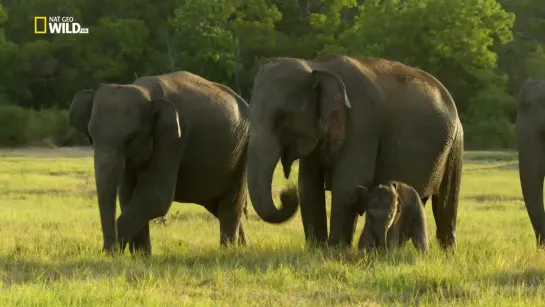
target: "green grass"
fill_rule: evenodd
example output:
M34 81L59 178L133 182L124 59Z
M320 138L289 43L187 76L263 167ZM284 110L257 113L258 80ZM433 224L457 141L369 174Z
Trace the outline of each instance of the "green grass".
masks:
M251 246L246 248L219 249L219 224L206 210L196 205L174 203L164 223L153 223L151 232L154 254L150 260L132 259L128 252L116 259L99 254L102 242L94 183L92 159L89 151L70 149L23 149L0 151L0 306L178 306L182 305L277 306L317 306L332 305L355 306L413 305L426 306L543 306L545 302L545 254L536 250L533 233L523 203L518 179L516 153L488 152L471 152L466 154L459 212L457 239L458 245L453 253L441 253L435 238L435 227L430 204L426 207L431 249L430 255L418 255L411 244L402 249L381 257L366 257L354 251L305 251L300 215L283 225L271 225L259 220L251 207L246 227ZM286 183L279 170L275 173L274 194ZM360 235L363 221L360 217L356 239Z

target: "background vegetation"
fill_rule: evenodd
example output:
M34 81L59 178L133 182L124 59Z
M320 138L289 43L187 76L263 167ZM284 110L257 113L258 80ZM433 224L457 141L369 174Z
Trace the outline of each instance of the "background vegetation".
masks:
M367 257L352 251L321 250L305 251L303 230L299 214L282 226L265 223L256 216L253 207L249 205L249 219L244 221L250 243L247 248L219 249L219 221L198 205L174 203L165 219L152 221L151 234L154 255L149 259L132 259L127 250L122 257L110 258L99 254L102 242L95 187L92 149L83 149L67 148L28 150L24 149L0 151L0 265L0 306L231 306L531 306L545 306L545 256L535 246L535 239L522 198L518 177L516 153L486 152L466 152L458 216L456 249L448 253L441 252L435 237L435 226L430 202L426 207L431 253L425 256L417 254L410 242L406 247L381 257ZM280 165L274 175L273 194L276 198L285 181ZM360 236L364 218L360 216L355 240ZM294 166L292 178L297 178L297 165ZM330 193L326 193L329 208Z
M310 58L327 53L384 57L422 68L438 77L452 93L461 114L466 132L466 147L476 149L510 148L514 145L515 96L525 79L545 77L545 7L542 0L511 1L507 0L194 0L0 0L0 145L24 145L38 142L59 145L85 144L85 139L68 128L65 113L75 92L82 89L95 88L102 82L130 83L138 76L166 73L177 70L187 70L212 80L226 84L249 99L254 75L264 58L276 56L284 56ZM33 16L71 16L90 32L86 35L34 35Z

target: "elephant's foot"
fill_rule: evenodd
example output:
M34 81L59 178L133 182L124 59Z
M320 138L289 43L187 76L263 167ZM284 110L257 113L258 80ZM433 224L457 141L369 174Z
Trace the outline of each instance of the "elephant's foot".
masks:
M238 244L241 246L248 246L249 244L247 237L245 233L244 228L241 222L239 229L239 231Z
M111 242L113 243L108 242L110 243L105 243L103 244L102 253L107 255L110 256L116 256L120 254L121 254L120 248L117 242Z
M352 246L345 241L346 240L342 240L335 238L330 238L327 243L327 246L330 248L342 249L351 247Z
M328 242L328 246L335 248L351 248L358 215L356 210L353 205L355 201L351 200L340 200L338 198L332 200L332 204L330 224L330 232Z
M151 244L150 236L149 221L134 237L129 240L129 250L132 256L142 256L147 257L151 256L152 249Z
M146 257L146 258L151 256L151 245L145 243L132 241L130 242L129 243L129 250L132 256L135 257L139 256Z
M536 242L537 248L540 249L545 250L545 234L542 232L538 230L535 230Z
M237 235L231 234L226 234L222 233L221 235L220 233L220 247L224 247L231 246L235 245L237 243L236 236ZM241 239L242 238L239 238L239 243Z
M305 241L307 248L313 249L316 248L327 248L328 245L327 226L323 227L317 227L311 224L306 226L304 230L305 230Z
M351 229L348 229L345 225L341 231L338 231L332 230L327 242L328 247L333 248L337 248L342 249L347 248L351 248L352 244L353 234L354 229L350 227L347 227Z
M438 238L440 248L444 251L446 251L452 249L456 247L456 242L455 233L454 231L450 231L445 233L441 233L437 232L437 240Z

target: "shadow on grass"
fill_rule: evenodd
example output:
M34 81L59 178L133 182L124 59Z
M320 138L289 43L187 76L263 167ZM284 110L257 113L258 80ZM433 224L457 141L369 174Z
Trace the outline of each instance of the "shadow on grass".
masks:
M517 160L518 156L517 151L464 151L464 162L474 162L483 161L487 162L492 161L498 162L505 161L510 161Z
M71 197L77 198L79 197L87 199L92 199L96 196L96 192L94 188L83 185L78 187L80 188L76 190L72 190L57 188L53 188L45 189L47 188L37 189L17 189L5 190L0 193L1 196L17 199L28 199L34 197L60 197L64 198Z
M123 255L111 256L98 253L89 255L85 258L75 259L44 261L37 259L30 259L16 253L10 255L0 256L0 267L4 273L1 277L4 286L32 283L44 283L48 284L62 281L94 279L110 279L124 277L130 283L137 283L151 276L159 279L177 274L176 272L193 272L198 275L205 274L213 275L215 271L233 272L241 269L251 274L258 275L262 273L281 269L285 270L296 271L311 278L317 274L326 274L340 280L344 278L344 269L339 269L340 266L350 266L357 270L368 269L381 264L387 263L392 264L413 263L417 256L412 253L393 253L385 255L370 255L352 250L344 250L324 248L292 249L288 247L283 249L260 249L230 247L222 250L199 250L192 255L182 254L162 254L154 255L148 258L140 256L132 257L127 249Z
M515 163L510 163L499 165L490 166L486 166L474 167L467 169L464 170L464 173L476 173L480 172L499 171L503 171L518 170L519 164L518 162L513 162Z
M480 195L475 195L467 196L463 197L463 199L470 200L472 200L479 203L502 202L523 202L523 200L522 196L512 196L508 195L492 194L482 194Z
M203 220L204 221L219 221L216 217L207 211L199 212L189 211L191 212L184 212L177 209L174 213L169 213L165 216L157 218L151 221L154 225L167 226L171 224L182 223L182 224L187 221ZM248 221L259 221L261 220L257 214L249 212L247 218ZM205 208L197 205L200 210ZM246 217L243 217L243 222L246 221ZM188 204L191 206L196 206L193 204Z
M523 288L532 288L543 287L545 284L545 269L532 268L519 271L505 271L497 272L488 277L490 279L495 281L499 286L508 287L514 287L523 286Z

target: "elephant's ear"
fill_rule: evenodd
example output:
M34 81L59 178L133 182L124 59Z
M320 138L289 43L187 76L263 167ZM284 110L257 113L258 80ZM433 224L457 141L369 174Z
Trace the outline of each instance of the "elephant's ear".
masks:
M313 88L317 94L320 125L326 134L331 151L336 151L343 143L345 138L346 124L346 109L351 108L350 102L348 98L345 85L341 78L335 73L325 70L320 70L314 69L311 74L311 83Z
M182 131L182 125L180 124L180 120L179 113L176 107L169 101L162 98L152 100L152 104L154 119L153 131L154 137L156 141L179 139L185 131Z
M93 106L93 102L95 91L93 90L82 90L75 94L70 107L68 115L69 119L69 124L73 127L78 131L86 135L89 140L92 145L93 141L90 135L88 130L88 126Z

